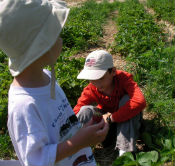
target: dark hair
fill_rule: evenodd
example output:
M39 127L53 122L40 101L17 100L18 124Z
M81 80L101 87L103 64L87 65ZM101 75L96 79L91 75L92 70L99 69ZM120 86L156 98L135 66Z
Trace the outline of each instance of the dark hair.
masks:
M108 71L110 74L112 72L113 68L108 68L107 72Z

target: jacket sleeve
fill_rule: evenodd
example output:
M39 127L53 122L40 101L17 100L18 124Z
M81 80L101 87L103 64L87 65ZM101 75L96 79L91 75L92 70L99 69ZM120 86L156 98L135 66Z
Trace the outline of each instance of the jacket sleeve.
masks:
M74 109L75 114L76 114L81 110L79 109L83 106L92 104L94 102L94 98L92 92L91 85L89 84L88 86L84 88L82 93L81 94L81 95L78 100L77 103L78 104L74 107L73 111Z
M116 111L112 114L112 118L113 118L115 122L123 122L128 120L132 118L141 112L146 106L146 102L142 92L141 91L136 82L134 82L131 74L124 72L120 77L119 79L121 84L124 89L124 91L128 94L130 99L129 100L126 104L122 106Z

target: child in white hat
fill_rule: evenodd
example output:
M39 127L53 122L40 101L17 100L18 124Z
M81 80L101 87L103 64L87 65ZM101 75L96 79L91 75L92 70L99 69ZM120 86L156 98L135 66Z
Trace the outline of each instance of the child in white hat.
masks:
M81 165L92 166L96 165L90 146L95 144L104 140L108 130L108 124L103 121L98 124L93 125L92 121L82 127L82 128L69 103L64 93L58 84L55 84L54 73L54 65L61 52L62 44L62 40L59 36L62 29L66 21L69 11L64 2L57 0L0 0L0 47L9 58L9 68L11 73L14 78L9 90L8 119L8 130L18 158L21 165L32 166L50 166L54 165L65 166L76 166ZM52 76L49 71L43 68L48 65L52 66Z
M113 66L113 60L111 54L103 50L96 50L88 55L85 61L84 69L80 73L77 78L82 79L89 80L90 82L84 89L79 99L77 104L74 108L74 112L76 113L79 120L84 123L88 121L93 115L97 109L103 115L103 119L110 124L110 128L106 139L103 143L104 147L106 147L110 144L114 142L116 149L119 149L119 153L120 157L124 152L132 151L136 151L136 141L140 125L141 115L141 111L145 108L146 104L144 97L141 91L136 82L133 81L132 75L124 71L118 70ZM91 106L95 104L97 106Z

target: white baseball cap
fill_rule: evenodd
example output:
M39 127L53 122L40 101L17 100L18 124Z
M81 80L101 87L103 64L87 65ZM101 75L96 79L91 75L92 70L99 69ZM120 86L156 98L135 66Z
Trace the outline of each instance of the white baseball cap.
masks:
M81 71L77 77L78 79L93 80L97 80L103 77L105 73L106 73L108 69L114 67L113 64L113 59L111 54L106 51L102 50L97 50L92 52L87 56L87 57L85 61L84 67L82 71Z
M49 50L53 46L57 39L66 21L69 11L69 10L66 6L65 2L58 0L0 0L0 48L9 58L9 68L12 76L16 76L20 74L23 70Z

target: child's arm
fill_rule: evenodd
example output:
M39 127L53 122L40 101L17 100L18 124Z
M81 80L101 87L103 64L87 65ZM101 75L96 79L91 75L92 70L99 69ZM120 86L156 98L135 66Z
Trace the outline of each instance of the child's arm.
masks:
M79 98L77 102L77 104L73 109L73 110L75 113L76 114L79 112L81 107L85 105L89 105L93 103L94 101L95 103L95 100L91 91L92 91L92 85L90 84L84 88L82 92L80 97Z
M89 122L74 135L73 137L66 141L62 143L58 144L56 158L56 162L57 162L77 152L81 149L89 146L97 144L98 142L102 142L105 138L107 134L109 128L108 124L103 121L103 120L99 123L94 125L92 120Z
M122 84L122 87L126 92L129 96L129 101L127 101L125 105L121 106L116 112L112 114L112 117L113 121L118 122L123 122L128 120L140 113L146 106L146 102L143 94L141 90L135 81L133 80L132 75L126 72L123 72L119 77L120 83L120 87Z

